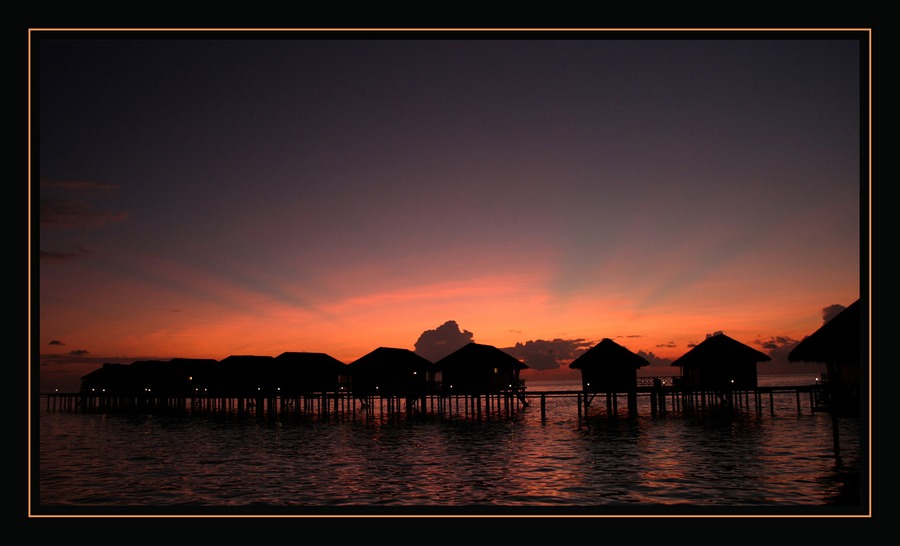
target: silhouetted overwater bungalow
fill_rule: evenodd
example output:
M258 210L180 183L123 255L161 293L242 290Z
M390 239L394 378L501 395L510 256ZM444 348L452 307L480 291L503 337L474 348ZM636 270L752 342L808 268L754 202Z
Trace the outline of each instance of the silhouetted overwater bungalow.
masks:
M441 415L465 414L479 415L482 407L488 412L512 408L514 398L527 405L529 396L518 373L529 366L499 348L471 342L434 363L408 349L381 347L347 365L323 353L285 352L278 356L232 355L222 360L177 358L167 362L150 360L126 364L108 364L82 377L79 406L88 409L125 408L149 409L187 409L187 403L201 412L250 413L273 416L282 413L332 415L355 409L354 398L370 409L376 397L387 403L388 413L400 408L400 399L405 399L407 412L420 405L424 413L428 404ZM535 392L532 397L540 397L542 419L546 398L556 396L577 398L579 417L597 393L606 393L609 414L615 416L618 394L628 394L629 413L636 413L638 395L649 394L652 415L665 412L667 396L674 411L695 409L697 400L702 409L711 395L733 407L734 393L742 394L748 405L752 393L758 409L761 405L755 364L770 357L720 333L709 337L671 364L683 370L677 382L669 386L655 380L652 388L639 384L638 369L649 364L646 359L605 338L570 364L570 368L582 371L581 391ZM815 387L794 388L799 412L801 392L808 392L814 409ZM772 409L774 391L766 388ZM64 405L71 404L71 393L63 397Z
M130 375L135 387L150 396L161 396L167 393L176 381L172 366L168 362L159 360L138 360L128 366L131 371Z
M519 378L519 371L529 367L511 355L493 346L471 342L437 361L434 366L436 378L440 383L442 393L465 395L494 394L505 392L514 392L520 390L523 386Z
M218 397L240 397L251 398L276 394L277 387L272 383L271 379L274 368L274 357L270 356L246 355L231 355L218 362L212 389L212 393Z
M348 365L325 353L305 352L285 352L274 358L274 367L271 380L280 387L283 395L288 396L305 396L315 393L333 393L349 390L349 370Z
M752 390L758 388L757 363L772 360L769 356L724 334L720 333L710 336L670 364L681 369L680 386L687 391L695 391L725 393L735 391Z
M132 396L140 393L140 388L134 378L134 374L130 364L112 363L104 363L101 367L81 377L81 393L102 393L112 396Z
M575 359L569 365L570 369L580 369L582 381L582 390L586 393L607 393L630 392L635 391L637 384L637 369L649 365L649 361L609 339L605 338L597 344Z
M81 392L101 392L107 395L124 396L131 396L162 395L171 391L176 381L176 375L171 364L165 361L157 360L140 360L127 364L117 364L105 363L101 368L82 377Z
M810 335L797 344L787 357L790 362L813 362L825 364L827 372L823 377L823 391L828 397L826 404L833 413L843 415L860 415L860 365L863 358L861 351L861 340L865 334L861 320L860 300L856 300Z
M106 363L100 368L82 377L81 391L101 393L111 396L190 396L211 384L216 363L215 359L198 359L176 358L168 361L156 360L140 360L128 364Z
M202 395L207 393L209 388L213 385L218 361L214 359L192 358L173 358L168 363L173 379L171 386L172 394L181 396Z
M431 377L433 364L428 360L410 350L401 348L380 347L347 365L350 373L351 391L355 397L362 398L375 396L415 398L425 394Z
M100 408L111 409L121 409L136 408L142 410L153 408L183 407L185 400L193 394L192 376L182 361L140 360L127 364L104 364L101 368L82 377L81 392L90 396L90 400Z
M641 367L649 365L649 361L606 337L597 344L571 362L569 368L581 370L582 388L585 395L585 410L586 412L594 394L605 393L607 397L607 405L612 412L615 401L612 397L619 393L627 393L630 413L637 414L637 370Z

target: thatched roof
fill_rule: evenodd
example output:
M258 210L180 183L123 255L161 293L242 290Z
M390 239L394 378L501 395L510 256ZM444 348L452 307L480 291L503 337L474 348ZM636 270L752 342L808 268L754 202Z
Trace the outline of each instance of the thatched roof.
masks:
M173 358L168 362L174 365L191 367L195 366L200 367L210 366L215 364L219 361L211 358L183 358L179 357L177 358Z
M130 372L130 364L114 363L103 363L101 367L90 372L80 378L82 381L89 380L96 380L102 378L114 378L124 377L125 374Z
M274 362L280 366L290 366L300 368L304 371L317 374L338 373L346 371L347 365L339 360L325 353L307 352L285 352L274 358Z
M273 360L274 357L266 355L231 355L219 361L219 363L225 364L238 363L253 363L264 362Z
M709 337L673 362L671 366L690 367L703 367L711 365L738 365L769 361L772 360L769 356L724 334L716 334Z
M511 355L500 349L491 345L481 344L470 342L436 362L435 368L441 371L451 368L459 371L483 368L495 368L506 370L520 370L529 367Z
M813 333L802 340L788 355L788 360L792 362L814 362L830 364L841 363L860 363L860 341L862 337L861 322L860 299L856 301L832 318Z
M266 365L270 365L274 358L274 357L266 355L231 355L219 361L219 368L238 369L243 370L249 368L254 368Z
M607 338L605 338L570 363L569 367L573 369L581 369L592 368L600 366L632 366L636 369L649 364L649 361L626 348Z
M380 347L348 364L351 373L357 374L361 372L382 375L403 372L426 371L433 365L430 361L408 349L387 347Z

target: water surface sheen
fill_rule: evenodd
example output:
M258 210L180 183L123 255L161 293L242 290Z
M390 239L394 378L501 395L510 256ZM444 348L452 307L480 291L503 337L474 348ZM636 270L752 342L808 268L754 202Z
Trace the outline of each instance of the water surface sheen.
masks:
M858 487L862 443L859 420L839 419L840 459L835 458L831 416L804 408L798 413L794 399L779 400L774 416L767 411L711 416L671 415L651 417L648 408L641 408L639 417L614 417L599 411L580 418L573 400L547 400L545 420L533 404L508 418L443 418L433 415L396 418L359 414L352 418L259 420L200 416L165 416L141 414L91 414L41 411L34 505L38 513L116 512L118 508L151 513L200 509L213 513L245 510L251 513L341 514L372 513L535 513L561 514L682 513L865 513Z

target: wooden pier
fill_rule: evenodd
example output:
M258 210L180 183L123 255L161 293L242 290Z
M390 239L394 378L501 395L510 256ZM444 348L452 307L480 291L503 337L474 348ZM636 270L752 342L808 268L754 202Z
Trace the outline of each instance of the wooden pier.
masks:
M300 417L327 419L358 416L432 415L444 418L476 419L513 416L526 407L538 407L542 421L547 418L547 401L563 399L570 401L578 418L596 415L635 417L640 408L648 408L652 417L703 413L722 410L776 414L776 397L790 396L797 413L827 411L821 402L820 385L764 387L724 392L687 391L669 383L639 377L638 387L629 393L591 393L580 390L531 391L518 389L492 394L463 394L429 393L413 396L355 396L350 392L327 392L285 396L279 394L249 397L220 397L199 392L189 396L159 396L149 393L126 396L94 392L60 392L40 393L47 412L121 413L126 412L191 414L265 418Z

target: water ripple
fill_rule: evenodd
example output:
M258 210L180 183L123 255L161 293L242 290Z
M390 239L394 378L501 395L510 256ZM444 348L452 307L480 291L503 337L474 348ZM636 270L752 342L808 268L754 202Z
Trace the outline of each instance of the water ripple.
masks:
M510 420L422 419L381 420L362 418L321 422L297 420L269 423L243 420L53 413L41 414L38 495L41 507L329 507L431 507L436 508L517 507L591 508L690 506L697 507L802 507L858 505L860 432L853 422L841 423L843 462L835 464L830 417L817 414L716 419L687 417L617 419L604 415L578 419L571 407L560 406L545 420L530 409Z

